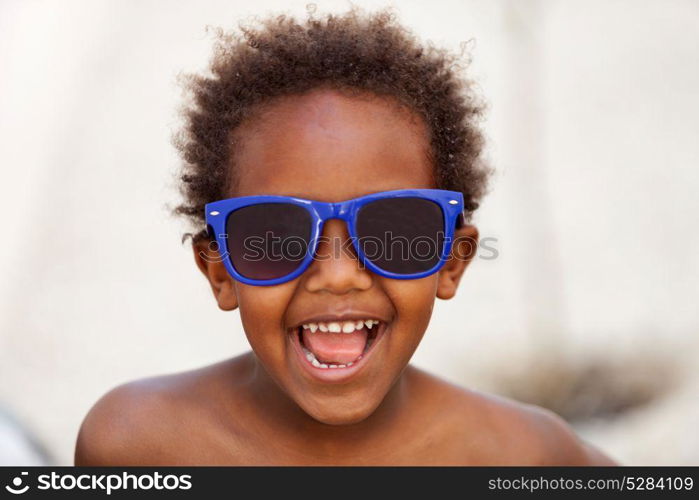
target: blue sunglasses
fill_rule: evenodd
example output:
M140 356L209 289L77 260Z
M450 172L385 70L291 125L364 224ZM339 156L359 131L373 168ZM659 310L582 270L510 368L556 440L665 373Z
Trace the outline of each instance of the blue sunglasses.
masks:
M210 238L216 241L223 262L228 272L238 281L251 285L276 285L295 279L305 271L314 259L323 259L316 252L320 241L324 222L333 218L345 220L352 245L343 245L343 249L353 251L360 264L380 276L397 279L414 279L428 276L438 271L449 257L455 228L464 224L463 211L464 207L463 196L460 192L435 189L405 189L375 193L338 203L321 202L294 197L270 195L238 197L213 202L205 205L207 230Z

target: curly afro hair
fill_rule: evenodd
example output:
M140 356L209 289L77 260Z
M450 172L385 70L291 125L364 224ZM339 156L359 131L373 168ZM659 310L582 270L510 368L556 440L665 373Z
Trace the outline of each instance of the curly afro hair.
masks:
M430 158L434 165L438 188L463 192L467 221L485 192L490 171L481 157L484 140L478 125L485 106L473 95L471 81L459 77L458 56L432 46L421 44L412 33L396 22L394 13L389 8L368 15L355 7L344 14L315 18L312 8L302 23L283 14L260 21L258 27L240 26L240 32L225 32L218 28L209 75L184 74L184 88L188 95L183 111L184 128L172 139L184 160L179 178L183 201L174 212L189 218L199 232L192 236L195 242L206 237L204 207L205 203L229 197L233 184L235 145L233 133L242 122L265 103L276 97L305 93L319 87L365 92L394 99L423 118L430 133Z

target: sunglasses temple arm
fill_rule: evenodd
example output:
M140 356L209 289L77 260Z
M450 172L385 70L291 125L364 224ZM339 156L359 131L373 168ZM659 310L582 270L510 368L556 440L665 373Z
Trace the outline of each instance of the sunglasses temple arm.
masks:
M455 229L459 229L465 226L466 224L466 211L461 211L456 218Z

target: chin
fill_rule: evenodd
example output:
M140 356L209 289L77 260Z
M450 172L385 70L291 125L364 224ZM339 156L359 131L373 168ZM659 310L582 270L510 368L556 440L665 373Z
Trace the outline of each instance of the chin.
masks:
M372 401L373 398L367 397L357 404L353 401L331 400L309 402L301 407L311 418L323 424L336 426L357 424L363 421L372 415L381 402L381 398L377 401Z

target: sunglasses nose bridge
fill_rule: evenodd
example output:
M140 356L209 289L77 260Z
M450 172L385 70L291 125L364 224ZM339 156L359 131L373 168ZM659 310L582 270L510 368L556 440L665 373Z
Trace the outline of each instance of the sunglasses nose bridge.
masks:
M338 219L346 221L349 221L351 213L351 205L347 202L340 202L336 203L327 203L317 206L318 213L323 221L331 219Z
M340 202L336 203L330 203L331 209L331 213L330 217L345 220L348 218L350 210L350 204L347 202Z
M343 221L346 225L346 231L350 232L351 219L352 213L352 205L348 200L343 202L331 203L324 203L316 205L316 210L319 217L317 228L317 238L321 238L326 222L332 219L337 219Z

